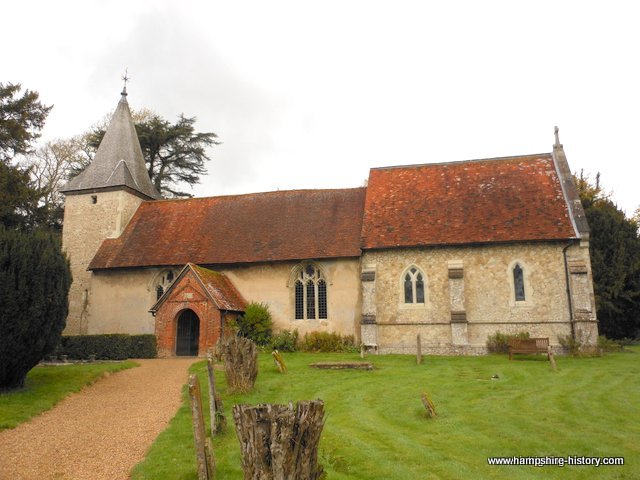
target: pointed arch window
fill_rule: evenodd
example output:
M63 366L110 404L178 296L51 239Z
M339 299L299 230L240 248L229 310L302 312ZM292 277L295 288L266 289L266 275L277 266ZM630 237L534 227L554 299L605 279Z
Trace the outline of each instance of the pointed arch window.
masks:
M525 301L525 290L523 269L517 262L513 269L513 277L515 297L515 301Z
M175 273L171 270L166 270L157 276L155 283L156 300L159 300L162 296L172 284L175 278Z
M425 304L425 295L424 276L423 272L413 265L406 272L403 278L403 282L404 302L407 304Z
M298 267L295 275L294 296L294 300L295 304L294 308L296 320L316 320L328 318L327 299L327 290L326 281L320 269L315 264L304 264Z

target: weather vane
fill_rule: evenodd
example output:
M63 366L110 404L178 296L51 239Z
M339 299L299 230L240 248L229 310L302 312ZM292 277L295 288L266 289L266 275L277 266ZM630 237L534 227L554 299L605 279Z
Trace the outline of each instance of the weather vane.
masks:
M131 77L128 76L128 68L125 68L125 73L122 77L123 82L124 80L124 85L122 93L123 97L127 95L126 89L127 83L130 79Z

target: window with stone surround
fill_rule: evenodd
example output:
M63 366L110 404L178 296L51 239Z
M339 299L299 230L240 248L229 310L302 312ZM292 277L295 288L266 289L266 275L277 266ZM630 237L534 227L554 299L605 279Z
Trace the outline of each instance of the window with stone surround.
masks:
M521 301L525 301L525 293L524 276L522 268L517 262L513 269L513 277L514 287L515 301L519 302Z
M312 263L304 263L295 267L294 272L294 311L296 320L319 320L328 318L327 301L327 284L321 269L316 265Z
M519 307L529 308L534 306L535 291L531 283L531 278L533 271L532 265L526 262L521 258L515 258L507 265L506 274L506 279L508 283L509 292L508 301L510 306L521 308Z
M404 302L406 304L425 304L425 275L419 268L414 265L408 268L403 275L402 280L402 286Z

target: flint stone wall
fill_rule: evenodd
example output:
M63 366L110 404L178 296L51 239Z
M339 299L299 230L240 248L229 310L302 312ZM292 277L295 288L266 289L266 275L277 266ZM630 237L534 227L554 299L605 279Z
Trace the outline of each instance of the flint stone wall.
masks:
M421 335L423 352L438 354L485 354L487 337L497 332L512 333L527 331L534 337L548 337L552 346L559 347L558 337L572 334L563 249L567 243L549 242L480 246L425 248L366 251L363 256L363 271L375 272L375 286L363 284L363 304L368 306L368 318L375 317L379 351L389 353L414 353L417 333ZM575 332L588 344L597 343L597 326L587 243L581 246L576 243L567 249L568 261L580 266L578 274L569 270L573 304ZM412 264L421 269L425 276L425 304L404 304L403 288L403 275ZM512 273L516 262L524 269L525 301L516 301Z

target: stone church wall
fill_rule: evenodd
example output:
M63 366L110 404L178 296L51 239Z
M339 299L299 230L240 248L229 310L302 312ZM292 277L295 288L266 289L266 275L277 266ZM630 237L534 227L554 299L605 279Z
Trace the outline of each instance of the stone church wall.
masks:
M73 279L69 294L69 313L64 333L69 335L91 333L89 327L89 305L92 289L92 274L86 269L105 238L118 237L141 202L140 198L125 191L101 191L92 194L66 195L65 202L63 241L63 249L69 257Z
M380 352L410 353L416 350L416 335L420 333L423 350L435 353L485 353L487 337L497 332L512 333L527 331L534 337L549 337L552 345L558 345L558 337L572 334L563 250L565 243L529 243L487 246L402 249L366 252L362 258L363 328L369 332L375 321L377 342ZM580 278L571 278L573 299L582 307L576 311L584 316L584 324L573 323L575 328L585 328L584 339L589 344L597 340L597 332L588 247L575 245L569 248L567 258L582 266L584 273ZM425 304L404 304L402 277L411 265L418 267L425 275ZM525 301L515 301L513 269L517 262L524 270ZM579 321L574 305L574 321Z
M155 320L149 310L156 302L156 287L154 280L160 269L125 269L121 270L98 271L92 274L92 288L89 299L89 327L87 333L92 334L115 333L142 334L153 334L155 330Z
M222 269L218 270L226 274L248 302L254 301L267 303L273 316L276 329L298 330L300 335L312 331L324 331L358 335L361 308L360 299L359 259L320 260L314 263L320 267L327 282L327 300L328 320L295 320L294 303L294 287L292 273L299 262L287 262Z
M301 335L310 331L338 332L344 334L359 334L360 306L359 259L339 259L335 260L322 260L314 263L320 267L327 281L328 320L294 320L292 272L299 262L289 262L220 268L213 265L212 269L225 274L248 302L254 301L267 303L273 316L275 329L298 329ZM92 277L92 288L89 296L87 333L93 334L106 333L154 333L155 318L148 311L156 301L156 289L161 280L161 275L169 269L146 268L88 272ZM181 266L172 269L176 277Z

